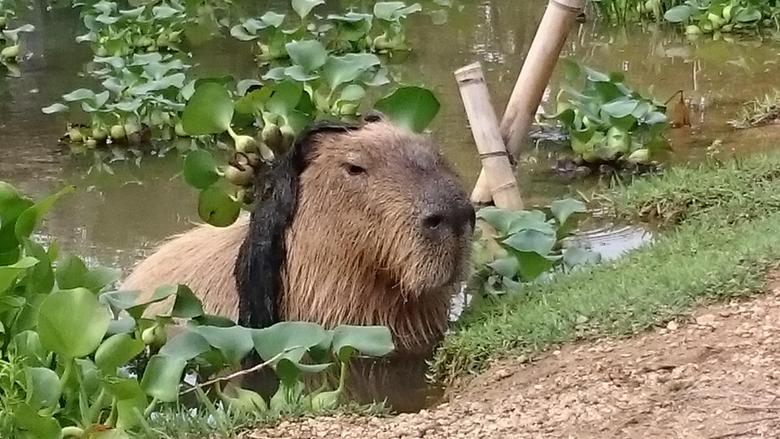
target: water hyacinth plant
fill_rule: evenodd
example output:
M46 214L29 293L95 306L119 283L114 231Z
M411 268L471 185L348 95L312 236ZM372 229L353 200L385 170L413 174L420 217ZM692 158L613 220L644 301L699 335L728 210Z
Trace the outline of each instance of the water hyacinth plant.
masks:
M324 117L335 117L330 111L337 110L340 117L349 118L343 111L343 106L354 101L346 100L343 93L350 88L361 88L356 84L346 85L340 82L348 79L357 80L368 64L353 64L339 60L333 68L331 85L343 86L341 93L327 97L323 109L315 104L316 90L311 84L321 80L314 74L311 81L302 83L289 78L262 86L246 81L235 83L224 78L200 79L194 86L195 91L185 107L182 117L182 128L188 135L228 135L233 141L234 157L227 165L219 166L210 152L201 149L189 152L184 161L183 177L190 185L199 190L198 212L201 219L215 226L226 226L235 222L243 205L252 203L254 178L260 167L269 166L276 156L285 152L291 145L297 133L313 120ZM440 104L430 91L419 87L400 87L376 102L372 107L378 109L395 122L416 131L422 131L432 120L438 112Z
M180 51L185 26L193 22L194 18L186 13L185 7L175 0L147 3L131 9L121 9L117 3L105 0L90 4L75 4L82 7L81 14L84 25L89 32L75 38L78 42L89 43L95 55L100 57L113 56L127 56L136 53L164 51Z
M563 247L563 240L569 236L578 223L578 214L586 212L586 207L582 202L572 199L561 199L553 202L547 210L529 210L513 211L492 207L481 208L476 216L485 222L490 228L479 227L477 234L481 237L475 241L475 249L473 263L475 273L470 281L471 287L481 295L494 296L521 291L522 284L536 281L552 270L570 270L578 266L600 262L600 254L583 248L574 246Z
M409 15L421 11L423 7L418 3L407 6L404 2L376 2L371 13L350 11L344 14L330 14L322 18L317 18L313 12L314 8L325 3L323 0L313 1L293 1L292 7L296 14L295 18L269 11L257 18L250 18L232 27L230 32L233 37L243 41L256 41L257 59L262 63L288 58L289 54L285 47L291 42L307 39L320 41L326 49L336 54L369 52L384 53L409 49L406 40L404 22Z
M663 16L668 22L684 24L686 35L695 36L702 34L713 34L716 38L722 33L755 31L761 27L770 26L780 29L780 24L777 20L780 8L774 1L760 0L716 0L712 1L694 0L687 0L683 4L670 8Z
M12 1L4 0L0 0L0 62L12 76L18 76L19 72L16 66L20 59L21 53L20 36L24 33L34 32L35 27L30 24L23 24L13 28L9 27L10 23L16 16L16 4Z
M301 409L316 411L331 409L344 402L345 379L349 361L357 355L384 356L394 349L390 332L384 327L339 326L330 331L312 323L286 322L262 329L243 328L224 318L204 314L201 304L193 292L183 285L161 286L148 301L139 301L137 292L112 290L119 270L88 266L79 257L60 253L54 244L47 248L32 238L41 219L59 198L74 190L71 186L38 201L31 200L6 183L0 182L0 339L0 437L55 439L66 437L95 437L128 438L142 431L154 437L148 422L152 413L182 404L181 395L194 391L205 406L216 407L210 400L217 400L229 415L250 412L285 413ZM263 363L253 368L270 367L279 379L278 391L269 399L215 376L224 369L239 370L242 360L250 354L259 356ZM306 390L301 374L321 373L332 370L341 374L337 389ZM143 313L150 304L168 299L173 301L170 312L150 318ZM168 340L166 329L175 321L181 323L181 331ZM186 374L197 376L196 384L182 383Z
M191 67L172 55L154 52L146 54L133 54L127 57L95 57L90 75L101 81L104 90L98 93L88 89L78 89L62 96L64 103L56 103L41 110L46 114L71 111L70 105L74 105L89 116L89 125L72 125L66 134L69 141L75 143L83 142L89 149L104 143L113 143L137 145L151 136L162 139L172 139L175 130L181 135L181 129L176 129L184 102L193 92L192 83L186 84L186 72Z
M231 27L231 35L243 41L257 40L264 61L260 77L236 81L230 76L194 79L188 77L190 65L181 60L180 45L138 44L138 35L144 34L149 26L167 31L165 41L172 41L171 33L181 36L178 18L186 9L176 3L151 4L131 10L120 10L115 3L102 0L89 8L83 15L89 32L78 39L90 42L96 53L89 75L102 83L102 92L80 89L62 96L64 101L44 108L45 114L79 110L88 114L89 124L71 123L65 136L70 142L92 148L104 144L136 144L189 136L183 149L189 152L183 175L186 181L200 191L199 212L201 218L213 225L225 226L235 221L243 205L253 202L252 176L290 146L298 132L307 124L320 118L355 119L363 112L376 108L397 122L417 131L423 130L437 114L440 105L432 92L420 86L396 84L383 63L384 52L407 49L403 23L408 15L422 10L418 3L408 6L401 2L379 2L374 4L371 14L351 11L341 15L330 15L322 21L315 13L315 8L325 3L320 0L291 0L291 6L297 18L289 21L285 15L269 12ZM232 155L227 165L219 165L207 148L226 135Z
M643 96L626 85L623 73L607 74L582 66L571 60L564 60L565 77L557 98L556 114L548 117L561 124L569 136L571 149L575 156L574 162L588 164L610 163L634 165L649 163L655 155L669 149L669 144L664 136L668 126L665 106L648 97Z

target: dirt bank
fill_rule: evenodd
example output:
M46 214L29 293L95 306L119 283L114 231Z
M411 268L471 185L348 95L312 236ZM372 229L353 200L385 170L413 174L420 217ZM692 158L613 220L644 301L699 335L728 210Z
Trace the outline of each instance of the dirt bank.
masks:
M780 281L775 280L767 294L748 301L721 304L700 309L688 319L631 339L598 341L563 347L533 362L516 359L495 364L489 371L453 393L447 402L423 412L388 418L319 418L284 423L273 429L258 430L246 436L250 438L419 438L711 438L759 438L780 437Z

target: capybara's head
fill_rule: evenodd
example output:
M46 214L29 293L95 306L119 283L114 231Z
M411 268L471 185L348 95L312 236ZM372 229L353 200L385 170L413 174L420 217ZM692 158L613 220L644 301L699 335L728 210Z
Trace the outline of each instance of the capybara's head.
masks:
M429 137L412 133L393 125L377 114L358 124L318 124L306 131L266 179L266 188L252 217L250 231L241 252L236 272L242 304L240 311L242 324L260 325L257 317L308 320L331 326L341 324L389 325L403 347L414 348L435 342L445 329L450 298L465 269L475 220L475 213L460 183ZM257 285L276 282L272 290Z

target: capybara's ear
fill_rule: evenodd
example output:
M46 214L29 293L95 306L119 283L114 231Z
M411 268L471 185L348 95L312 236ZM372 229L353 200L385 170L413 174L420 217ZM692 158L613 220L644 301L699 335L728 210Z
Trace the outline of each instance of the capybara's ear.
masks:
M341 133L359 128L359 125L328 121L321 121L310 126L301 133L293 146L284 156L280 157L267 174L258 176L260 180L255 183L257 202L251 216L247 235L239 251L234 272L239 298L239 312L238 323L243 326L257 328L269 326L279 321L278 302L281 285L281 271L285 258L285 230L292 223L298 201L300 175L305 170L310 150L316 147L316 138L331 132Z

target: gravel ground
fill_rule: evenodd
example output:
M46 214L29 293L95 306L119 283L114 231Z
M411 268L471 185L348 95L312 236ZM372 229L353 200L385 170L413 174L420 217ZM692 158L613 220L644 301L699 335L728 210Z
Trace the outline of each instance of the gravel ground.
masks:
M444 403L423 412L384 418L348 417L323 417L283 423L276 427L249 432L244 438L610 438L780 438L780 282L775 281L769 294L746 301L715 305L701 309L687 319L632 338L573 344L554 351L533 362L520 358L495 364L485 373L452 392Z

